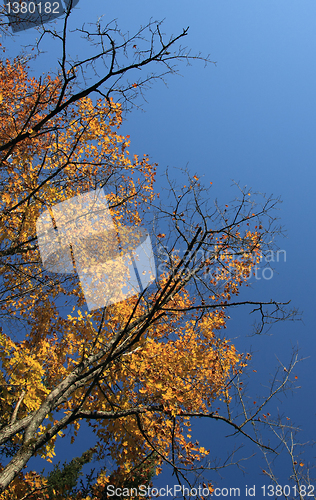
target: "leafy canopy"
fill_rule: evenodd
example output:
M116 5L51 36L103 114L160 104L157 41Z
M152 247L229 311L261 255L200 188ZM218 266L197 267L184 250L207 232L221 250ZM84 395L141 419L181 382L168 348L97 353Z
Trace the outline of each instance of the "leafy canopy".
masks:
M164 462L169 463L180 477L207 456L210 451L191 439L191 418L202 415L218 419L218 401L231 402L230 385L250 358L237 352L233 344L220 333L226 328L226 309L259 260L265 232L259 220L269 207L254 212L247 193L243 193L239 207L210 214L204 209L199 180L195 175L179 191L170 183L170 209L165 201L159 206L159 196L155 189L156 165L151 164L147 156L129 158L129 137L118 134L122 119L121 105L109 99L82 97L55 115L52 111L68 97L59 98L63 83L60 75L38 79L29 77L27 64L17 57L14 61L4 60L0 63L1 237L1 318L3 322L0 351L1 420L0 437L3 459L0 476L1 499L51 498L53 485L56 498L92 498L83 488L71 493L83 462L73 463L63 477L59 469L47 476L23 470L30 457L38 455L51 462L54 456L56 439L65 437L66 428L72 434L71 443L75 442L84 420L92 427L96 437L93 453L100 466L92 491L95 498L101 498L106 484L133 484L135 472L141 464L144 478L153 470L158 474ZM117 231L127 226L139 228L149 223L151 217L159 225L151 231L155 251L165 254L163 262L157 260L157 280L142 294L102 309L88 312L77 274L66 275L45 271L37 243L36 222L43 212L64 201L100 187L104 188L112 217ZM54 477L64 478L71 471L69 482L53 481ZM169 237L163 232L169 223ZM178 248L184 249L183 257L179 256Z

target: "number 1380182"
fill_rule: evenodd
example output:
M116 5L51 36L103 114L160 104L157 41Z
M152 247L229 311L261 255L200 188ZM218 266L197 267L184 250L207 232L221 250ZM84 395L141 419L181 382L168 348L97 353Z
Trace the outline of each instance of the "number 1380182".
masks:
M315 498L314 493L314 489L315 489L313 485L309 485L305 486L305 485L296 486L283 485L285 486L277 485L271 485L267 486L261 486L263 496L274 497L284 496L287 497L292 493L294 497L299 496L299 498L311 497Z
M9 2L4 5L7 7L7 14L28 14L28 13L32 14L36 13L43 14L60 14L59 7L60 9L60 2L36 2L30 1L32 2Z

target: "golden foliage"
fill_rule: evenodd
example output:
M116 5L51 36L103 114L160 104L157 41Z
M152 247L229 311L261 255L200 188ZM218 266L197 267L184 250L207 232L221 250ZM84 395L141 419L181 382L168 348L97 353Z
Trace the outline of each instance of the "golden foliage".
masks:
M118 134L122 118L119 104L85 97L45 123L39 131L36 126L56 106L61 86L61 79L47 77L40 80L28 77L28 69L21 60L0 62L0 145L9 144L1 153L0 189L1 193L1 246L3 258L1 266L2 290L1 311L4 321L14 321L18 328L16 336L2 331L0 344L2 426L12 423L14 408L19 421L40 409L52 392L88 356L101 353L97 361L102 368L95 384L88 378L82 385L78 384L52 411L47 413L33 436L34 440L48 432L57 421L56 410L67 415L79 408L81 412L127 413L120 418L89 419L97 436L99 461L109 452L117 467L116 477L126 476L154 449L158 455L157 474L164 456L169 460L173 445L179 463L189 465L207 455L208 451L190 440L190 413L208 413L217 398L229 399L228 385L233 375L245 365L245 359L228 340L217 334L225 327L226 317L223 307L246 279L260 255L260 232L247 230L243 235L237 228L232 235L239 242L242 259L236 259L230 249L227 233L213 237L214 259L204 263L206 268L216 268L216 273L209 274L209 283L214 289L224 282L221 293L212 297L214 308L201 314L199 310L189 309L197 303L188 287L183 286L171 293L175 283L168 269L157 277L158 288L169 298L154 311L146 328L124 352L124 338L119 340L116 349L122 348L121 353L108 362L109 353L104 349L116 333L132 320L141 331L142 319L148 312L148 304L159 304L157 289L150 294L146 302L134 297L108 308L103 322L102 311L83 312L84 300L76 277L49 274L43 270L36 239L36 222L40 214L56 204L101 185L104 180L108 180L107 196L113 218L118 229L127 223L139 227L154 198L155 166L149 163L148 157L129 159L129 138ZM20 472L0 496L1 500L22 499L29 491L34 491L32 498L47 498L45 477L29 472ZM47 443L35 452L49 460L54 456L54 443L59 431ZM96 486L108 483L110 472L101 471ZM78 433L82 419L70 421L74 440ZM60 303L69 301L73 306L73 313L65 315ZM17 433L13 438L13 443L22 447L23 433ZM19 142L21 132L28 134L26 138ZM174 257L173 266L179 265L179 258ZM159 233L157 237L161 239L166 235Z

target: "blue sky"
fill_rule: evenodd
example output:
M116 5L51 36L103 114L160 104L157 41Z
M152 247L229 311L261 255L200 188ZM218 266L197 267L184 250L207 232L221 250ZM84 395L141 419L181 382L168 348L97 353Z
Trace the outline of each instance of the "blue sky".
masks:
M303 311L303 323L279 323L264 337L248 337L252 320L246 310L232 312L226 333L241 351L254 350L253 367L258 370L249 379L252 395L265 392L260 383L265 384L277 364L276 355L286 364L289 359L292 345L299 345L302 357L309 357L297 369L299 391L273 403L269 411L276 414L278 408L303 428L302 441L313 440L315 436L314 369L316 343L314 322L315 276L315 260L311 249L315 247L315 174L316 152L315 130L316 110L316 68L315 64L316 44L315 27L316 5L314 1L272 0L214 0L191 2L180 0L152 2L119 0L114 2L80 0L71 19L72 27L79 27L84 22L93 22L102 14L106 23L115 18L122 29L132 32L151 18L160 20L165 18L165 33L175 34L190 25L185 43L193 53L201 52L217 62L206 67L201 63L179 67L182 76L167 76L168 87L157 81L147 93L142 112L136 109L127 115L121 131L131 137L130 153L147 154L158 164L158 175L168 167L188 167L208 184L213 181L212 195L224 204L238 194L232 186L233 180L254 190L281 197L283 201L279 212L280 222L287 231L287 238L278 241L280 247L286 251L286 260L275 264L275 273L270 280L258 280L242 295L250 300L266 299L291 300L293 305ZM211 426L204 422L199 422L194 428L195 438L216 455L246 441L233 438L222 439L229 432L216 423ZM225 470L217 480L220 486L262 485L267 483L256 458L244 466L248 474L244 477L238 469ZM35 29L19 33L9 45L9 56L15 56L22 46L33 43L37 34ZM35 70L38 74L53 68L54 59L43 56L36 61ZM166 470L156 481L158 485L173 484L173 479ZM255 447L246 445L239 456L249 456ZM305 457L313 460L314 452L308 449ZM286 480L286 470L280 466L280 475ZM210 473L208 479L213 480L214 476ZM78 49L72 45L73 54Z

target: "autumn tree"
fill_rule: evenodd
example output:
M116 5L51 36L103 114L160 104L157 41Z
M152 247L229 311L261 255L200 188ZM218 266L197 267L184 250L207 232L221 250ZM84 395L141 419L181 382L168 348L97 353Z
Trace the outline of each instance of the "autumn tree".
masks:
M58 73L39 79L32 77L25 58L3 59L0 65L1 254L1 318L4 326L1 331L1 416L0 439L3 458L0 475L0 499L51 498L54 477L23 470L32 456L40 455L51 462L56 440L65 437L66 428L75 442L84 420L93 428L96 438L93 454L101 465L109 455L115 465L110 471L102 464L89 493L94 498L104 498L106 484L133 485L140 466L145 478L159 473L164 462L172 467L179 482L188 481L187 471L197 470L210 451L191 439L191 422L196 416L221 421L266 451L273 451L257 437L250 424L257 423L264 404L235 421L230 410L234 390L239 388L238 379L250 359L250 353L240 354L224 334L229 308L249 305L259 312L259 334L266 324L292 316L279 302L238 301L239 290L247 281L260 257L270 248L271 235L279 231L273 213L277 201L270 198L255 201L248 190L240 190L236 201L225 207L208 204L210 186L205 188L196 175L186 174L186 181L177 184L167 171L168 195L158 195L155 186L156 167L147 156L129 158L129 137L118 134L123 110L152 79L162 77L160 73L129 80L133 70L162 63L165 73L175 72L174 63L191 58L177 43L187 35L187 30L165 42L160 23L151 23L132 37L123 36L113 24L91 30L77 30L89 39L98 39L100 51L85 60L70 62L67 56L67 17L62 35L44 28L43 36L50 35L61 42L62 54ZM118 233L128 235L149 232L157 263L155 280L140 293L101 308L88 309L77 273L58 273L46 267L39 249L38 221L45 212L50 213L55 232L54 210L63 202L102 189L114 224L113 242ZM102 242L93 247L96 255L109 266L111 252ZM72 463L73 477L61 493L66 498L83 462ZM278 386L273 389L275 395L289 382L295 359ZM76 267L75 250L66 242L58 259L67 251ZM93 83L83 79L88 64L96 70ZM74 499L88 498L87 491L77 490ZM132 51L127 65L123 65L121 55ZM226 404L226 413L218 412L219 400ZM102 77L96 66L103 62ZM89 234L80 235L91 245ZM58 468L55 477L64 477Z

